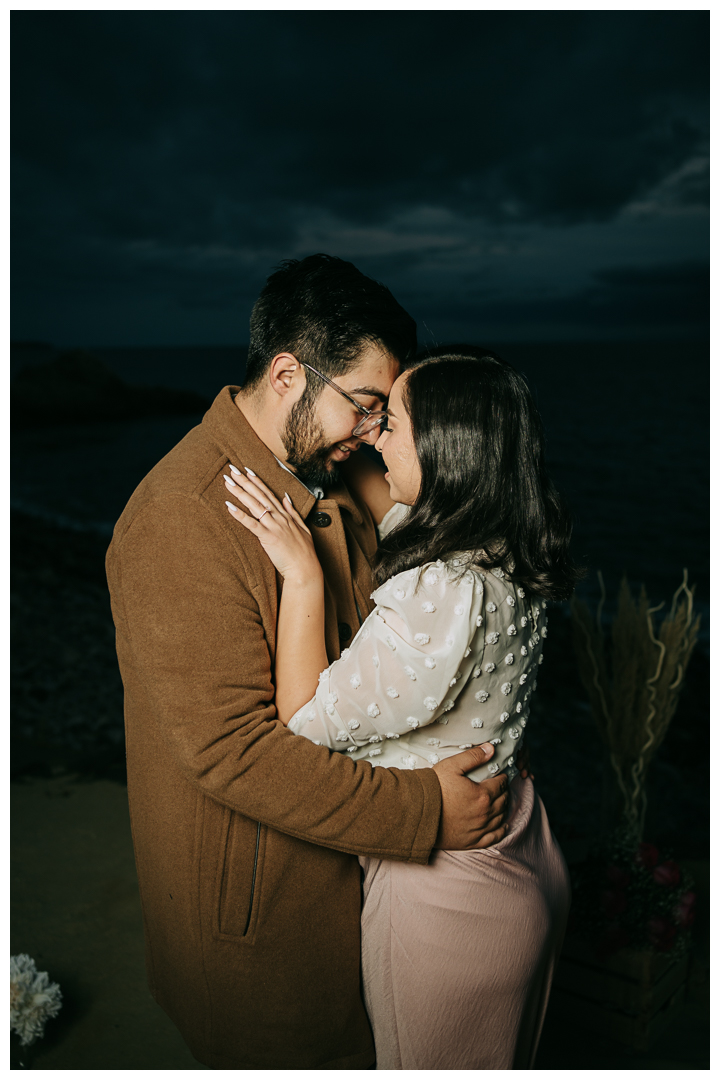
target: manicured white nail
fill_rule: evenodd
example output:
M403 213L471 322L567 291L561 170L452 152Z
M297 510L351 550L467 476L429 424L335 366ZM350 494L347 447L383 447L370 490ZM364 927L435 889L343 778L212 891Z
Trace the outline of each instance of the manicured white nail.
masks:
M245 470L249 476L254 477L256 477L256 475L250 468L246 467L245 466Z
M290 504L291 505L293 505L293 502L290 496L287 492L285 492L285 496Z
M225 474L223 474L223 477L229 487L234 488L237 486L233 480L228 476Z
M228 508L232 511L234 511L238 509L235 505L230 502L226 500L225 503Z
M233 465L229 463L228 462L230 470L237 475L241 475L241 473L239 469L238 469Z

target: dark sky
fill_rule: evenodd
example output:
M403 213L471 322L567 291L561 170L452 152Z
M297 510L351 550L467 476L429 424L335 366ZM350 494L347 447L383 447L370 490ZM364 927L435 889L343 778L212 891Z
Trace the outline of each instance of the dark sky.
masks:
M347 258L388 285L419 322L421 339L494 341L687 338L707 336L708 13L702 11L308 12L16 11L12 12L13 271L12 337L70 346L230 344L246 342L249 310L270 269L281 259L324 251Z

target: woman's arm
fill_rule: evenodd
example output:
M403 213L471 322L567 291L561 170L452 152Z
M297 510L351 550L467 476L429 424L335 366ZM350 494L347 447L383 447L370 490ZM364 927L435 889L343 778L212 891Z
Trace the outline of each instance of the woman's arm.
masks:
M350 455L341 470L346 483L356 492L368 507L376 525L380 524L386 514L395 504L389 494L389 486L384 477L385 469L379 454L376 461L367 456L362 449Z
M229 502L228 507L232 515L256 536L284 579L278 617L275 670L275 702L278 719L286 725L298 709L312 699L317 689L319 675L328 665L324 632L324 582L322 570L315 552L310 531L295 510L287 493L281 504L255 473L246 478L238 474L234 479L225 476L227 490L247 507L247 514Z

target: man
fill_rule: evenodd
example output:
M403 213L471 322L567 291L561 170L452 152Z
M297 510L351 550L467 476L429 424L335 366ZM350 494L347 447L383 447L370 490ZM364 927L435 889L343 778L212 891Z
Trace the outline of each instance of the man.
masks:
M335 660L371 610L371 560L376 547L375 523L358 490L364 470L342 468L362 439L373 444L380 429L373 426L401 366L415 351L415 324L386 289L341 260L319 255L284 265L270 278L253 311L246 382L242 390L226 386L202 421L142 481L116 526L107 565L126 700L128 794L144 919L149 986L200 1061L215 1068L366 1068L374 1062L373 1042L362 1002L359 974L361 881L357 853L426 863L434 846L459 849L490 844L501 837L506 783L502 776L477 786L463 775L488 757L479 747L428 770L377 770L295 736L275 719L273 677L276 614L281 581L255 538L231 519L223 476L249 466L279 497L286 491L310 527L326 579L326 634L329 660Z

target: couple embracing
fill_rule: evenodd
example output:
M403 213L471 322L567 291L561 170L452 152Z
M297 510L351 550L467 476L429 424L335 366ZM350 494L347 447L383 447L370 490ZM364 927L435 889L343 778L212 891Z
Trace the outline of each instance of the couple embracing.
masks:
M567 597L577 576L568 556L569 520L545 471L540 423L524 379L498 357L464 345L416 359L415 323L386 289L340 259L318 255L285 263L270 277L254 308L245 384L223 389L203 419L143 480L117 524L107 562L125 702L129 804L144 919L149 986L200 1062L215 1068L355 1069L530 1068L534 1059L569 902L567 871L520 755L544 645L547 601Z

